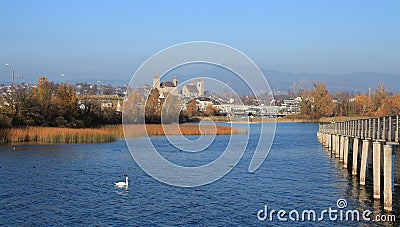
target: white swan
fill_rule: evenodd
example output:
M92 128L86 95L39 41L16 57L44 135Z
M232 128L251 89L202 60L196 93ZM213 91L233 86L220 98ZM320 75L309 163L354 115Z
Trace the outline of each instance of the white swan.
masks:
M118 187L128 187L128 175L126 174L124 174L125 178L125 182L115 182L114 184Z

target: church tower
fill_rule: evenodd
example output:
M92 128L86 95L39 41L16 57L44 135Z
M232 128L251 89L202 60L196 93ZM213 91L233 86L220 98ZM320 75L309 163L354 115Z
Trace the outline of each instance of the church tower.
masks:
M153 78L153 88L155 88L160 89L160 79L158 74L158 70L157 70L154 75Z
M204 96L204 82L203 78L199 78L197 84L197 89L199 93L199 96Z
M177 76L174 76L173 81L175 87L177 87L178 83Z

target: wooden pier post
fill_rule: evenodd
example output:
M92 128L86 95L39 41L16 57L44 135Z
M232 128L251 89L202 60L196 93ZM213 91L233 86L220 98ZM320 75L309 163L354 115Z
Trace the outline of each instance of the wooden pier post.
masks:
M343 167L347 169L348 167L348 161L349 145L349 137L347 136L345 137L344 138L344 150L343 155L344 155L343 159L344 165Z
M328 136L328 151L332 151L332 134L329 133Z
M373 163L373 142L372 144L370 140L368 152L368 169L372 169Z
M365 185L366 173L367 161L369 149L369 145L370 141L365 139L363 140L362 149L361 161L360 174L360 185L364 186Z
M340 157L340 135L336 135L336 146L335 157L338 158Z
M373 142L373 190L374 196L373 194L374 199L380 199L380 182L381 170L380 172L381 166L381 142Z
M353 158L352 175L355 176L357 175L358 161L359 142L359 139L356 137L355 136L353 143Z
M337 135L333 134L332 134L331 149L331 153L332 155L335 154L335 136Z
M398 186L400 186L400 146L398 145L397 145L395 150L394 173L394 183L395 187Z
M390 145L384 145L384 210L388 211L392 211L392 146Z
M345 144L344 140L344 136L342 136L344 135L340 136L340 153L339 157L340 156L339 158L340 162L343 162L344 156L344 142Z
M328 139L329 134L325 133L324 135L325 139L325 146L324 144L325 148L327 148L329 147L329 137Z

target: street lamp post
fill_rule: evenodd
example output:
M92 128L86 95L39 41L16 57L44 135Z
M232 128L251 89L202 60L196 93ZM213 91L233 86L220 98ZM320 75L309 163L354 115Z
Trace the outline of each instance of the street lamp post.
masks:
M98 84L99 82L101 86L101 96L103 96L103 85L102 81L98 80Z
M4 65L7 67L10 67L11 68L11 72L12 82L11 89L12 95L14 94L15 90L15 85L14 87L15 83L15 76L21 76L23 79L23 75L15 75L14 70L11 66L12 65L8 63Z
M13 94L14 90L14 80L15 76L14 71L11 67L11 65L7 63L8 64L5 64L6 67L10 67L11 69L12 74L11 72L12 78L12 83L11 90Z

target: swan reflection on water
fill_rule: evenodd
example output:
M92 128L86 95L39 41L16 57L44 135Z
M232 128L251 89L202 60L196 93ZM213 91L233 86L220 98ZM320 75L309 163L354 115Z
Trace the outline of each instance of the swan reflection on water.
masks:
M125 197L129 195L129 192L128 187L125 187L125 190L115 190L115 193L120 196L125 196Z

